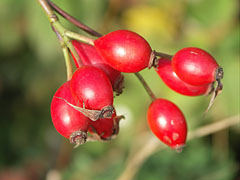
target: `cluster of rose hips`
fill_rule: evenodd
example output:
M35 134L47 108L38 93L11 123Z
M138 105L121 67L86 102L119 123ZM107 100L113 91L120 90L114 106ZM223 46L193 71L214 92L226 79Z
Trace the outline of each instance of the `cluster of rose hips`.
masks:
M202 49L192 47L180 49L174 56L165 56L152 50L150 46L146 40L135 32L124 30L117 30L94 40L94 46L74 40L72 40L72 44L81 60L81 63L73 56L77 69L70 80L62 85L57 91L52 99L51 108L51 114L53 123L58 132L65 137L70 139L70 142L78 145L83 143L87 140L95 139L100 140L107 140L111 139L117 135L119 130L119 122L122 117L117 115L113 105L114 96L113 91L119 96L122 92L124 78L121 72L128 73L136 73L144 69L153 67L165 84L173 90L181 94L189 96L197 96L212 93L216 95L221 87L220 79L223 77L223 71L212 56ZM152 132L164 143L174 149L178 149L185 145L187 133L187 124L184 116L180 109L173 103L168 100L160 98L154 98L148 109L147 117L149 126ZM215 90L213 84L218 81L218 86Z

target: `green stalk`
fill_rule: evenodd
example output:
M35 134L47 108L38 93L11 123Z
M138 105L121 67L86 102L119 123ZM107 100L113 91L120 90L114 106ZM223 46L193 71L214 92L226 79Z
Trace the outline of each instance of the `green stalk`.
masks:
M50 23L58 38L61 44L63 52L65 58L65 62L67 71L67 80L72 77L72 72L71 57L70 59L68 48L72 53L76 59L79 66L83 65L82 64L82 62L78 54L73 46L71 42L71 39L75 39L83 42L89 44L93 45L94 40L81 35L74 32L68 30L63 27L58 18L51 7L46 0L38 0L39 3L43 9L48 18Z

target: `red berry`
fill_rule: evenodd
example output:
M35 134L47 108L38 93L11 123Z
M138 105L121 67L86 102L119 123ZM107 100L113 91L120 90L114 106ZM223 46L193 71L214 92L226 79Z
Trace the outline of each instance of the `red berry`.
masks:
M76 70L72 77L71 82L71 88L73 96L78 103L77 105L82 107L83 103L87 109L100 110L105 107L107 106L111 106L113 103L113 92L111 84L108 78L105 73L101 70L95 67L91 66L82 66Z
M193 85L201 85L208 84L213 82L217 79L221 79L222 77L222 68L219 67L216 61L210 54L205 51L201 49L192 47L187 47L189 48L184 48L180 50L173 56L172 61L172 66L174 71L178 76L181 79L187 83Z
M148 109L148 123L151 130L160 140L172 148L177 149L178 149L185 145L186 138L187 134L187 126L184 115L181 111L176 105L169 101L164 99L155 99L151 104Z
M52 121L57 131L63 136L67 138L72 138L69 140L73 143L76 143L74 138L78 136L82 136L82 140L85 141L86 139L86 133L89 127L89 119L79 112L72 107L64 101L62 99L58 99L61 98L65 99L69 102L73 104L76 104L74 100L73 99L70 88L70 83L69 81L65 83L56 91L56 92L52 100L51 105L51 113Z
M208 92L211 88L212 87L211 84L208 84L200 86L195 86L188 84L179 78L173 70L171 65L171 61L167 59L161 58L160 58L158 62L158 64L157 68L155 68L156 71L160 77L168 87L177 92L184 95L191 96L196 96L201 95L209 93Z
M83 65L92 65L100 69L104 72L105 72L111 82L114 91L116 91L119 95L122 91L123 85L123 80L124 78L122 74L118 71L109 66L106 62L105 59L98 54L94 46L79 42L80 41L72 40L72 43L77 52L80 57L81 61L82 61ZM73 55L73 58L77 67L79 67L79 64Z
M106 139L111 138L112 135L114 135L118 134L119 122L120 119L117 115L116 117L116 113L114 113L112 117L113 118L106 118L100 119L96 121L91 121L90 124L89 132L92 133L95 131L102 139Z
M105 59L108 64L115 69L121 72L132 73L140 71L148 66L149 60L150 60L150 56L152 51L150 46L146 40L142 37L136 33L131 31L125 30L118 30L110 33L95 40L94 43L97 50Z

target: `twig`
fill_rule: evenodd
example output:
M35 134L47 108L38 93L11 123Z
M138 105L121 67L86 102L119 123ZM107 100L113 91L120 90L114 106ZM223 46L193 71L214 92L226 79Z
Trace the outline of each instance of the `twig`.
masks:
M170 55L165 53L154 51L156 52L154 52L156 56L161 56L159 57L165 58L171 60L172 59L172 55Z
M94 45L94 40L87 37L71 31L67 31L66 30L65 35L72 39L77 39L75 40L81 41L85 43L87 43L91 45Z
M39 3L43 9L48 18L51 25L55 31L55 32L57 31L58 32L57 36L59 36L60 35L63 40L65 44L70 50L76 59L79 63L81 62L80 58L75 49L72 45L70 40L69 38L77 39L89 44L93 44L93 40L91 39L76 33L70 31L64 28L60 22L59 21L58 17L54 14L53 10L46 0L38 0ZM59 40L59 37L58 38Z
M60 8L55 4L49 0L47 0L47 1L52 8L63 17L73 24L75 25L89 34L97 37L103 36L101 34L97 32L93 29L87 26L81 22L76 19L72 16Z
M151 89L144 79L141 75L141 74L137 72L138 73L135 73L136 76L141 83L148 94L152 101L153 101L157 98L156 97Z
M141 166L147 158L158 150L162 150L162 149L167 147L162 145L164 144L159 143L158 139L153 136L151 136L147 142L148 143L143 143L141 146L143 147L138 147L139 152L137 152L132 156L128 158L127 163L124 170L120 176L119 176L118 180L129 180L133 179L133 178ZM199 128L190 132L189 131L188 140L191 140L209 135L217 132L224 129L231 127L231 126L240 125L240 115L236 115L222 120Z

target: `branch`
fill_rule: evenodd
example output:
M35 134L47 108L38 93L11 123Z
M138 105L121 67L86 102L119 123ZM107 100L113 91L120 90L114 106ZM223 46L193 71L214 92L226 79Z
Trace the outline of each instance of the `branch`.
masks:
M53 29L56 33L59 40L61 39L65 45L67 47L68 47L73 54L77 61L78 62L82 64L80 58L75 49L72 45L70 39L68 38L76 39L92 45L93 44L93 40L91 39L76 33L70 31L64 28L62 25L59 21L58 17L54 14L53 10L46 0L38 0L39 3L43 9L49 20ZM63 48L64 47L62 44L62 43L60 40L60 42ZM68 61L69 58L68 58L64 60L67 61ZM66 62L66 64L71 64L68 62ZM69 69L68 66L67 69ZM68 72L67 74L69 74Z
M140 145L142 146L137 148L138 151L134 153L134 155L128 157L127 163L124 170L120 176L119 176L118 180L129 180L133 179L133 178L141 166L147 158L157 151L166 148L162 143L159 143L159 140L153 136L151 135L153 134L148 133L148 140L143 142L148 142ZM235 125L240 125L240 115L236 115L208 125L199 128L190 132L189 131L188 140L191 140L209 135L217 132Z
M70 22L75 25L89 34L97 37L101 37L102 35L91 28L87 26L66 12L62 9L60 8L55 4L49 0L47 0L50 6L59 14Z
M141 83L148 94L152 101L153 101L157 98L156 97L151 89L144 79L141 74L137 72L138 73L135 73L136 76Z

